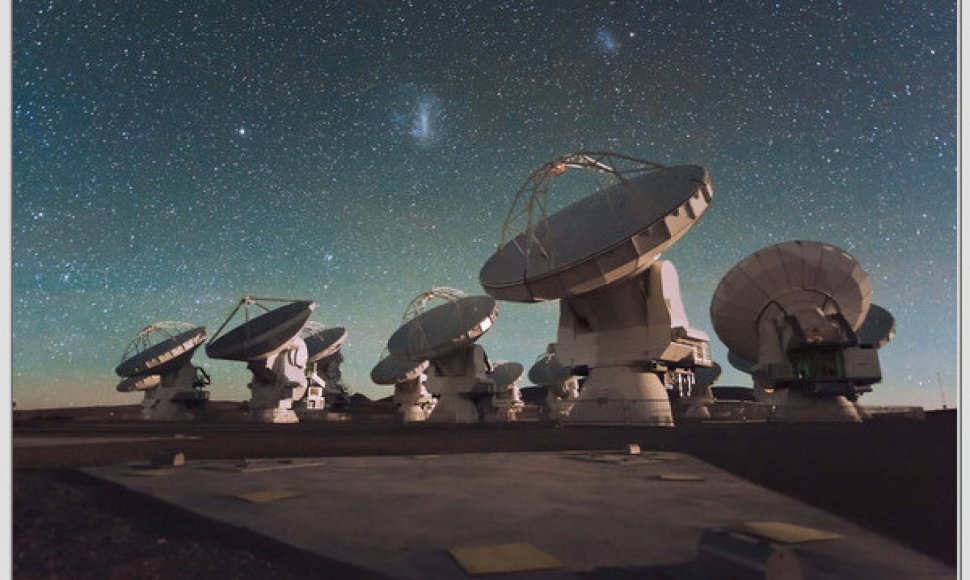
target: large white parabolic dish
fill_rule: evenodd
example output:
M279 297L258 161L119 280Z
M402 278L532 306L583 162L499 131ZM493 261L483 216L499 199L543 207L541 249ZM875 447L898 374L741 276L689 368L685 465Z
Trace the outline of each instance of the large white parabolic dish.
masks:
M728 361L731 365L733 367L738 370L747 374L751 374L756 363L746 359L733 351L729 350L727 355Z
M883 347L895 337L895 319L887 310L875 304L870 304L868 312L862 325L856 331L858 342L863 345L871 346L878 349Z
M394 385L416 379L428 368L430 362L426 360L415 362L399 356L394 355L390 355L380 360L370 373L371 380L376 384L381 385Z
M149 374L160 375L178 367L186 356L191 357L194 352L204 341L208 333L204 326L199 326L181 332L130 356L116 367L116 373L122 377L131 377ZM152 325L141 332L139 336L143 336L155 329L157 325Z
M861 326L870 307L871 285L867 274L852 256L833 245L814 241L792 241L769 246L746 257L725 274L715 291L710 308L710 315L716 334L731 351L750 361L759 361L758 323L762 313L772 302L784 311L813 306L825 310L835 307L854 331Z
M334 354L339 351L346 340L348 335L347 329L340 327L334 327L320 330L304 335L303 338L306 343L308 351L308 363L324 359Z
M467 296L451 300L423 312L401 325L387 341L387 347L390 353L413 361L434 360L441 358L471 344L491 328L498 315L498 305L493 298L486 296Z
M546 354L539 357L539 359L533 364L528 373L528 378L533 384L543 386L556 385L568 379L573 375L569 368L565 367L553 356Z
M659 169L625 180L587 196L531 226L504 245L486 261L480 272L480 283L488 294L500 300L531 302L558 299L591 291L623 278L638 274L650 266L660 254L681 238L709 207L713 193L710 177L705 169L698 166L686 165Z
M258 360L267 358L282 348L298 335L315 308L314 301L295 301L262 314L238 326L231 331L206 345L206 354L212 358L243 361Z
M494 365L494 368L490 376L493 380L496 391L504 391L520 378L524 371L524 366L517 362L502 362Z

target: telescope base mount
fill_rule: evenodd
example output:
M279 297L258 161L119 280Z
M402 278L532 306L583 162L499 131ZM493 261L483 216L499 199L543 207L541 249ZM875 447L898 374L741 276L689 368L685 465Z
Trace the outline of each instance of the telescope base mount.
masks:
M618 366L592 368L588 377L568 417L563 420L564 424L594 424L605 425L628 424L674 427L674 422L671 407L665 387L659 377L654 373L644 371L636 367Z
M818 397L803 393L797 389L789 388L777 389L771 401L776 406L771 418L771 422L861 422L858 411L855 405L842 395Z

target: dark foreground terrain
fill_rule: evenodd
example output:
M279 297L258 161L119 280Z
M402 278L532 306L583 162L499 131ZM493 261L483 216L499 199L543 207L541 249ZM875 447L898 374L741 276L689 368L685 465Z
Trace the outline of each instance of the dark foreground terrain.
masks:
M690 454L739 476L845 518L952 565L957 563L957 439L956 412L928 413L925 421L885 421L854 425L711 424L687 425L674 429L631 427L561 428L533 423L474 426L393 425L376 421L288 425L207 423L164 425L36 420L15 424L15 438L158 436L166 439L133 443L14 447L13 510L13 569L15 578L371 578L370 573L287 546L249 531L206 519L75 471L75 467L147 459L160 452L183 451L188 459L340 456L583 449L594 450L615 449L637 442L643 449L677 451Z

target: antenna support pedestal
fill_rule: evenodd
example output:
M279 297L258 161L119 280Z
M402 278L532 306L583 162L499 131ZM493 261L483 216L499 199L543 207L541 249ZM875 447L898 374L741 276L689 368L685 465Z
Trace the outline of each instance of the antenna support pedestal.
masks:
M306 365L307 357L307 346L301 338L295 338L280 351L266 359L250 361L246 366L253 374L253 380L247 385L251 391L250 408L251 419L256 422L271 423L297 423L299 419L293 408L294 400L301 400L307 391Z
M480 419L478 409L472 397L477 394L487 392L492 383L488 375L488 366L483 347L477 344L471 344L444 357L432 361L428 371L428 390L439 397L434 409L428 418L428 422L447 423L478 423Z
M569 424L631 424L674 427L673 416L665 387L659 377L653 372L639 370L631 366L593 367L583 387L582 391L571 412L562 422Z
M422 373L418 378L395 384L393 399L398 411L401 421L405 423L416 422L422 422L428 419L436 406L436 402L426 388L427 375Z
M673 369L689 375L695 366L711 366L706 333L690 328L680 296L678 274L670 261L657 261L644 273L589 293L562 299L556 355L562 365L573 368L586 366L591 369L578 400L566 422L628 423L673 426L673 417L667 391L661 377Z

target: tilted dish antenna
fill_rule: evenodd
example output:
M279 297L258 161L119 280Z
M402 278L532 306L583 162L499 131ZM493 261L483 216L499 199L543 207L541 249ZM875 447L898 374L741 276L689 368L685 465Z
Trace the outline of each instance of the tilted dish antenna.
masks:
M287 345L293 338L297 337L316 306L313 301L245 296L241 300L206 345L206 354L212 358L242 361L266 359ZM223 336L220 336L223 330L241 310L245 321ZM263 303L282 303L285 305L272 309Z
M524 371L523 365L517 362L510 362L502 361L494 364L490 376L492 383L489 389L488 395L479 402L485 422L511 422L516 420L518 415L524 407L518 382Z
M860 344L871 346L874 348L881 348L890 342L895 337L895 319L887 310L875 304L871 304L862 325L856 331L857 337Z
M428 360L414 361L398 356L388 354L380 359L378 363L372 370L370 376L374 383L380 385L394 385L415 380L427 369L430 363Z
M192 354L205 340L207 333L205 326L197 326L190 323L171 321L159 321L143 328L128 345L122 357L122 361L116 368L116 373L123 378L148 374L162 374L181 365L185 357L191 358Z
M206 345L206 352L209 357L247 362L247 367L254 375L248 386L252 394L249 404L252 419L259 422L278 423L290 423L300 421L293 409L294 400L300 401L308 390L309 379L306 375L308 349L305 341L299 336L316 306L314 301L246 296L242 298L213 337ZM242 311L243 322L224 335L220 336L223 330ZM267 304L283 303L272 309Z
M556 358L554 353L546 352L539 356L529 370L528 377L533 384L543 386L554 385L566 380L573 376L570 370L562 365Z
M759 353L759 320L770 305L785 313L801 309L816 308L827 314L840 313L854 331L860 327L870 306L871 284L868 276L855 259L844 251L830 244L806 241L794 241L769 246L750 255L734 266L722 279L715 291L710 308L712 322L716 333L731 351L748 360L757 361Z
M306 343L308 352L308 363L316 362L331 356L338 352L346 341L348 333L344 327L336 327L328 328L321 323L314 321L308 321L301 330L300 335Z
M771 401L777 405L775 420L859 421L858 413L850 403L882 378L876 349L890 340L894 332L893 317L882 308L871 306L871 280L858 262L845 251L831 244L812 241L790 241L766 247L746 257L727 272L715 291L710 308L712 323L717 334L730 350L729 360L737 367L754 375L756 397L772 394Z
M532 173L518 191L505 221L498 250L486 261L480 272L480 283L489 295L501 300L525 303L560 299L560 316L556 358L569 369L588 369L589 375L577 405L568 418L570 422L609 423L620 421L671 426L673 421L664 383L658 378L675 370L710 364L707 335L689 327L680 294L676 270L670 262L657 261L661 253L678 241L708 209L714 192L706 169L694 165L667 166L611 152L578 152L557 157ZM571 169L584 170L611 182L553 214L547 209L551 182ZM614 400L612 404L591 406L583 399ZM631 415L629 408L640 405Z
M306 397L302 399L296 408L301 419L312 419L316 417L318 411L324 411L327 407L327 390L336 390L336 386L330 384L334 377L327 377L328 366L327 359L339 352L347 337L347 330L340 327L328 328L320 322L309 320L305 324L299 335L306 345L307 349L306 369L308 378L308 385Z
M569 415L573 407L573 402L578 397L579 389L578 377L574 375L571 369L564 366L559 362L555 354L555 344L550 344L547 348L546 352L538 357L528 372L528 379L539 388L543 399L540 408L540 418L558 421Z
M417 296L408 306L402 319L402 324L386 342L389 353L415 361L439 359L473 343L492 327L498 315L498 306L493 298L486 296L468 296L459 291L448 288L438 287ZM439 299L443 302L433 307L428 307L433 299Z
M405 310L401 325L387 341L388 356L378 366L378 379L385 379L381 374L389 370L381 365L398 365L397 358L417 363L429 361L427 389L440 397L427 420L435 422L478 422L479 414L473 399L476 393L488 393L493 381L487 374L492 370L483 348L474 343L492 327L498 315L498 305L490 296L469 296L452 288L436 287L415 297ZM432 306L434 299L442 303Z
M413 361L402 357L388 354L385 350L382 357L372 370L370 376L374 383L380 385L393 385L395 389L393 397L400 418L404 423L425 421L433 411L436 401L426 389L424 374L430 364L429 360Z
M125 378L116 386L119 392L143 392L145 396L142 402L142 418L149 420L188 420L194 418L193 409L202 405L208 400L209 393L203 388L211 382L204 370L191 364L192 355L207 337L207 328L186 322L160 321L143 328L127 346L120 363L115 370L118 375Z
M507 389L521 377L524 371L523 365L517 362L501 362L495 364L491 374L493 379L496 391L501 391Z
M756 363L734 352L729 350L727 357L729 364L738 370L747 374L751 374L755 364Z
M480 282L487 292L498 299L520 302L553 300L594 290L623 278L633 276L647 269L661 253L683 236L709 206L713 192L707 172L699 166L670 167L610 152L579 152L558 157L533 172L518 191L503 226L502 238L498 250L487 260L480 273ZM548 215L548 194L553 180L569 169L590 170L611 179L612 184L552 214Z

